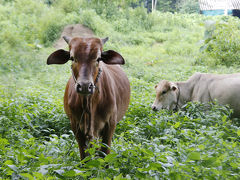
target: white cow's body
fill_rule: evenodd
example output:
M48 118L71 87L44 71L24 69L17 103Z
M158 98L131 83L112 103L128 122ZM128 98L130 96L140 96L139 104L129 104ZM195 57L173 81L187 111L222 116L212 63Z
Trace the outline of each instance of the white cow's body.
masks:
M172 110L178 106L180 107L187 102L192 101L197 101L202 103L206 103L212 101L217 100L219 104L223 104L224 105L228 104L234 111L233 117L240 117L240 73L232 74L221 74L221 75L201 73L196 73L187 80L188 81L182 82L171 82L164 80L159 82L156 88L157 95L155 101L152 106L153 110L166 109Z

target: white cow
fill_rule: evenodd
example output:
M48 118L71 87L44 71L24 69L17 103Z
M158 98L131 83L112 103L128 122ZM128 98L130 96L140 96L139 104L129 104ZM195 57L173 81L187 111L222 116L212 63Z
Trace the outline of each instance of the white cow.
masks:
M155 86L156 92L156 97L154 102L151 108L155 111L162 109L166 109L170 110L177 109L182 106L186 103L190 101L197 101L203 103L205 103L216 100L223 105L229 105L233 110L233 117L240 117L240 73L232 74L221 74L221 75L202 73L196 73L190 77L187 81L181 82L170 82L166 80L160 81L158 85Z

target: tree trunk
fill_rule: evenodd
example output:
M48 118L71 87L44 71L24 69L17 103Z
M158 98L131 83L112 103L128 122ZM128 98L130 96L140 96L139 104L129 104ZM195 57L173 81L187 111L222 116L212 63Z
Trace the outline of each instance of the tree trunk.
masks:
M157 0L155 0L154 10L156 10L157 4Z
M155 9L156 11L157 0L152 0L152 13Z

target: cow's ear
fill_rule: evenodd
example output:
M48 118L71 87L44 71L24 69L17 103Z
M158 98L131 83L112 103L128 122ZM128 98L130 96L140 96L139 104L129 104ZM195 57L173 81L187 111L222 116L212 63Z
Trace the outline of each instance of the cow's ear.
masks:
M102 52L101 57L101 59L100 60L107 64L121 64L121 65L125 64L125 61L122 56L118 53L112 50L110 50Z
M155 89L156 89L158 85L155 85Z
M170 84L170 89L174 91L178 89L177 85L173 83Z
M174 92L177 88L176 86L172 86L171 88Z
M47 60L47 63L48 65L53 64L65 64L70 58L70 54L69 52L62 49L58 50L54 52L50 55L49 56Z

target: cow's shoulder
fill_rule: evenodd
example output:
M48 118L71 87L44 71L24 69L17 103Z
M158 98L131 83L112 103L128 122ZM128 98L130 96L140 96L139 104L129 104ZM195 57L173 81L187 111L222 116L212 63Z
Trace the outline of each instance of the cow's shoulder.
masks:
M193 74L188 80L188 82L190 82L195 83L200 81L200 80L204 75L204 73L197 72Z

